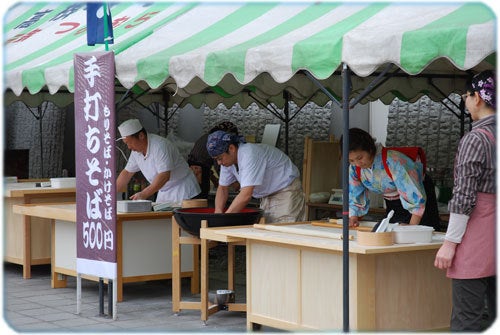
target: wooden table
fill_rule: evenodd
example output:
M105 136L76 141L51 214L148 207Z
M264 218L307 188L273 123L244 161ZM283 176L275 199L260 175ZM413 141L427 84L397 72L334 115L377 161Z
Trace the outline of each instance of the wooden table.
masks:
M287 330L314 330L341 331L343 327L343 271L342 240L258 229L251 227L233 227L224 229L216 228L201 228L201 236L214 239L217 234L230 239L246 239L247 282L247 326L249 330L260 324ZM362 331L425 331L433 329L447 329L451 311L451 280L445 277L445 272L437 269L433 265L434 257L442 242L437 240L426 244L399 244L383 247L361 247L355 239L349 243L349 321L351 330ZM318 227L313 228L341 233L341 229ZM311 229L312 225L308 223L294 226ZM357 231L350 231L355 237Z
M171 224L172 212L162 211L163 212L117 213L117 230L116 234L117 252L117 301L123 301L123 283L168 279L172 279L171 230ZM28 216L40 217L50 219L52 223L51 233L52 239L52 249L51 253L52 265L52 277L51 284L52 288L66 287L66 276L76 276L76 203L69 204L44 204L14 205L14 212ZM199 277L199 270L193 267L193 253L191 248L185 247L180 264L181 271L179 275L183 277ZM81 276L91 280L99 279L88 276Z
M5 224L4 251L4 261L22 265L23 269L23 279L31 278L31 266L35 265L50 264L51 256L51 247L50 240L51 224L49 219L29 216L24 216L13 212L13 206L24 204L63 202L75 202L76 188L67 188L35 187L35 182L27 182L23 183L7 183L4 187L4 220Z

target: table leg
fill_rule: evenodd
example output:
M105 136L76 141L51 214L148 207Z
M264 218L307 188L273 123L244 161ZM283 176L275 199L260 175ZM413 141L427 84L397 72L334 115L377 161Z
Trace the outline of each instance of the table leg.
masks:
M52 219L51 222L51 288L63 288L67 287L67 277L54 271L56 266L55 261L56 250L54 249L56 248L55 237L56 223L54 219ZM58 279L60 275L62 279Z
M204 323L208 318L208 288L209 284L208 275L209 275L208 258L209 249L208 246L208 239L201 239L201 319ZM201 227L205 229L208 225L206 220L201 220Z
M174 313L178 313L180 311L181 289L181 284L180 273L181 269L180 262L181 253L180 240L180 228L177 223L174 216L172 219L172 308Z
M23 278L26 279L30 279L31 277L31 217L25 214L24 219L24 241L23 264Z
M123 302L123 220L119 219L116 221L117 243L117 276L116 281L113 282L113 292L117 291L117 296L116 298L118 302ZM107 304L111 303L109 300Z
M52 269L51 274L51 288L66 288L67 286L67 276L56 272L55 273ZM63 279L59 279L59 276L63 277L61 278Z
M235 245L230 243L228 245L228 266L227 270L228 274L228 289L234 291L234 283L235 255Z
M196 294L200 293L200 245L193 244L193 270L191 278L191 292L192 294Z

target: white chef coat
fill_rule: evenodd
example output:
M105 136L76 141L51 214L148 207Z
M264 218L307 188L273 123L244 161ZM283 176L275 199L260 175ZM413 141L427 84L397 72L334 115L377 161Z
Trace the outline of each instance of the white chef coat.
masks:
M125 167L128 172L136 172L141 171L150 184L158 173L170 171L170 178L162 187L158 192L156 202L166 202L179 204L185 199L191 199L201 192L199 185L192 171L173 143L163 137L153 134L148 133L147 137L148 141L148 146L146 156L139 152L133 150Z
M293 163L288 156L283 153L280 149L266 144L243 143L239 144L237 155L238 164L227 167L221 166L221 170L219 184L223 186L228 186L237 180L241 188L254 185L253 198L262 198L277 192L289 186L294 180L300 176L299 170Z

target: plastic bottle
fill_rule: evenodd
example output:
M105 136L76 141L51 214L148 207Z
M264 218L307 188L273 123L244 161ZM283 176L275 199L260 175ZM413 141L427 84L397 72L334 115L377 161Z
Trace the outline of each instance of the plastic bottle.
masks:
M136 178L134 178L133 185L133 192L134 194L140 192L141 190L141 185L138 179Z

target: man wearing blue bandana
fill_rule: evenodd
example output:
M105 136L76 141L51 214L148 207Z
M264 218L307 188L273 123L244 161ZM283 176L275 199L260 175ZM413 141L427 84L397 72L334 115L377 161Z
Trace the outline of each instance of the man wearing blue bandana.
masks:
M209 135L207 142L207 151L216 161L221 166L220 177L215 200L215 213L234 213L239 212L246 207L252 197L261 199L260 207L264 212L266 223L279 222L290 222L303 221L305 212L305 200L300 179L300 174L298 169L289 158L280 149L264 144L245 143L243 137L223 131L217 131ZM226 208L229 192L229 186L235 182L239 182L241 189L228 208Z

